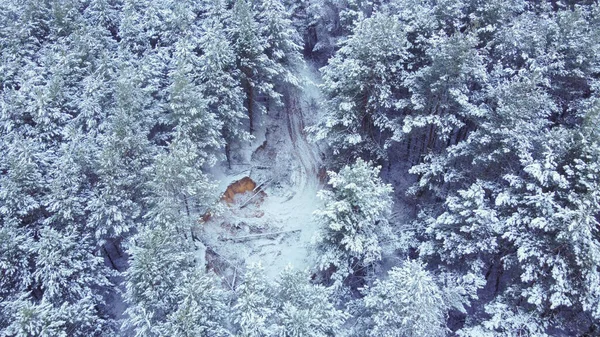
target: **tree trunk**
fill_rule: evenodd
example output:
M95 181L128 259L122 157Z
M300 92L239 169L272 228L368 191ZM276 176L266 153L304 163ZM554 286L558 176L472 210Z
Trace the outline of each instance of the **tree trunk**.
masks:
M431 150L433 150L434 144L435 146L434 137L434 131L435 127L432 123L430 126L427 144L427 148Z
M246 94L246 99L247 109L249 120L249 133L252 135L254 131L254 123L253 118L254 110L253 112L254 106L254 98L253 87L251 82L252 76L252 69L244 67L240 70L242 70L243 75L242 86Z
M229 141L227 141L225 145L225 152L228 169L232 170L231 169L231 150Z
M498 273L495 281L494 294L494 296L497 296L499 291L501 277L503 276L504 266L504 265L501 259L499 262L499 264Z
M248 88L247 95L248 105L247 110L248 108L249 126L249 132L252 136L253 135L254 131L254 120L253 122L254 111L253 90L252 86L248 81Z
M119 257L123 257L123 253L120 247L120 240L117 242L114 241L116 240L111 240L111 244L112 244L116 251L119 256Z
M102 246L105 253L108 258L113 269L119 271L119 270L113 260L105 246L104 245Z
M190 211L189 207L188 200L187 196L184 195L184 202L186 210L186 213L189 218L190 215Z
M412 140L412 136L408 136L407 142L406 155L407 160L412 166L412 159L411 155L412 151L411 150Z
M427 133L423 133L422 138L419 154L418 152L419 163L420 162L420 158L422 154L424 154L426 149L427 143Z

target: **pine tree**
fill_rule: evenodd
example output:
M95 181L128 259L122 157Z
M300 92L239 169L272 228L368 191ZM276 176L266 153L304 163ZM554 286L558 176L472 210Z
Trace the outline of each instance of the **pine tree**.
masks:
M82 298L89 298L99 301L102 290L112 285L107 277L110 273L106 272L103 259L92 254L85 237L78 233L69 231L61 232L51 228L43 228L39 233L39 241L35 242L30 249L35 255L36 268L32 275L37 287L43 292L44 299L51 303L60 304L64 302L76 301Z
M288 336L292 337L315 336L328 336L337 332L341 327L347 317L345 313L335 308L331 301L331 290L321 285L311 284L310 278L307 272L298 271L289 266L282 271L275 282L268 281L264 274L264 269L260 264L249 266L243 283L238 289L238 298L235 307L234 320L241 336Z
M361 21L336 55L323 70L324 91L327 98L326 113L323 120L318 126L311 129L315 134L317 140L326 139L333 149L334 153L344 153L350 157L362 154L384 159L387 138L399 132L399 122L396 118L407 105L402 82L405 77L405 63L408 57L409 43L405 32L397 17L379 14L371 18ZM382 142L380 135L386 136Z
M139 82L143 80L126 65L122 65L120 71L122 76L115 81L115 103L112 109L105 109L111 114L102 120L98 128L101 132L96 138L94 157L88 161L94 163L93 171L98 181L88 201L87 209L90 213L87 226L95 232L97 240L104 240L124 237L142 223L143 210L146 206L144 199L150 193L144 186L148 178L143 172L154 163L152 157L157 150L149 140L150 130L154 125L157 112L147 106L152 104L150 97L144 93ZM79 142L86 143L83 137Z
M167 89L169 114L166 121L173 127L173 138L186 137L196 145L194 150L198 152L198 155L210 161L214 160L215 153L223 145L219 135L223 124L215 113L209 110L207 100L202 94L202 90L195 66L200 62L194 50L197 45L192 37L180 39L174 47L172 63L169 74L170 84Z
M581 123L576 128L550 127L557 108L551 96L538 84L541 79L533 70L531 75L518 75L510 80L499 80L501 72L494 72L493 86L487 90L488 98L493 104L488 106L477 126L477 130L468 135L467 140L449 148L439 156L432 156L422 165L417 166L411 171L421 175L421 186L434 189L435 194L445 199L445 210L440 213L433 209L426 209L422 214L422 224L427 238L420 248L420 254L441 259L443 269L459 270L470 277L483 279L484 275L495 296L502 294L504 304L531 311L531 322L540 322L545 315L555 313L556 325L571 329L562 308L593 313L597 298L596 283L598 268L597 241L594 237L597 209L594 203L583 206L589 200L596 198L592 186L597 183L593 179L579 185L584 175L573 167L595 170L594 139L587 123ZM587 121L595 120L596 108L593 102L581 113ZM495 278L487 278L493 270L497 270ZM498 314L490 307L492 318ZM545 327L527 328L542 331ZM495 331L505 331L500 325ZM584 143L585 150L577 144ZM470 267L465 269L465 260Z
M146 228L133 238L133 244L129 250L130 258L130 268L125 272L126 280L125 300L129 305L125 312L127 316L123 325L124 330L133 330L136 336L218 336L227 335L225 326L227 294L222 290L213 277L203 272L194 263L191 242L175 227L157 223L153 229Z
M475 46L479 43L477 36L466 34L456 34L452 36L432 36L429 41L431 44L426 53L431 63L408 75L406 82L407 86L411 93L411 114L404 119L402 125L402 133L409 134L416 129L421 129L420 136L412 141L418 155L425 154L445 147L456 142L464 134L468 133L472 129L472 124L483 112L476 106L479 102L478 89L484 85L487 78L482 59Z
M385 242L394 238L388 219L391 212L392 202L391 196L392 188L389 184L384 184L378 176L380 168L374 167L369 163L359 159L353 165L342 168L339 173L329 172L331 190L321 190L318 195L324 201L324 207L314 212L321 225L320 231L316 237L316 243L319 250L319 256L317 262L318 269L325 271L332 267L335 271L334 278L337 286L341 285L349 276L358 274L367 275L376 263L381 260Z
M233 6L231 18L228 29L228 37L232 44L236 58L236 64L241 73L241 85L246 94L245 103L248 114L249 122L249 133L252 134L255 130L254 122L255 118L255 112L261 113L264 108L257 100L260 95L265 95L272 98L278 98L273 89L273 85L270 81L271 77L271 71L269 61L264 53L265 47L265 42L261 34L260 27L256 17L256 13L251 3L247 0L236 0Z
M252 337L265 336L269 336L273 335L276 328L272 317L275 313L275 305L273 297L273 287L266 279L262 265L258 264L249 266L244 276L244 281L237 290L237 302L234 307L234 321L241 336Z
M300 39L297 33L293 28L289 15L280 0L260 0L258 7L257 21L261 26L261 34L265 42L265 48L264 53L273 65L274 76L279 92L286 85L299 86L299 81L296 77L297 70L303 65L302 56L300 52Z
M31 278L25 278L20 281L31 290L16 292L0 304L8 322L0 321L3 325L1 332L10 336L96 336L111 335L116 329L111 319L106 317L101 307L106 299L103 295L112 285L108 278L111 274L107 271L102 258L92 255L89 244L76 233L62 233L52 228L44 228L39 231L39 240L19 249L27 249L28 256L35 262L35 269L31 274ZM20 289L17 285L14 290Z
M548 323L542 318L512 305L503 304L500 298L499 300L487 305L485 309L486 314L490 315L490 318L478 325L465 328L458 331L458 336L481 336L485 337L500 336L533 336L546 337L550 335L545 332L548 327Z
M279 327L277 335L294 337L315 336L323 337L332 335L337 333L347 318L346 314L340 310L336 309L331 300L332 290L321 285L311 284L310 275L306 272L295 270L288 265L280 274L274 288L274 302L277 306L275 319Z
M247 118L247 111L244 105L243 91L240 85L240 73L236 66L235 54L233 48L227 38L224 26L219 14L227 11L224 7L216 7L210 11L208 16L202 24L202 36L198 42L203 53L198 59L200 70L199 75L200 90L207 103L207 108L216 115L222 123L221 135L225 141L225 154L229 167L231 163L231 147L233 142L240 141L246 141L250 139L250 134L243 129L244 123Z
M169 314L164 329L160 334L176 337L211 336L228 336L232 335L226 329L227 318L229 313L227 303L228 294L222 289L221 284L217 283L217 278L202 271L196 270L184 275L184 279L179 287L174 290L179 298L178 309Z
M159 152L154 165L146 170L149 176L147 184L149 194L146 200L148 204L148 212L143 217L167 226L181 227L185 230L189 229L189 224L194 223L193 214L202 213L218 199L215 191L216 187L208 175L203 172L202 167L206 163L204 158L199 156L195 148L196 144L192 143L189 139L183 138L170 144L168 150Z
M304 48L304 55L311 56L319 38L317 31L317 27L319 24L321 14L323 10L323 4L321 1L307 0L283 0L282 3L290 15L290 19L294 27L302 39Z
M40 226L40 219L43 219L43 195L48 190L43 178L43 174L52 158L51 154L40 142L26 138L16 132L2 133L2 155L0 162L2 173L0 177L0 211L7 223L14 223L20 226L29 226L34 228Z
M8 222L4 218L0 217L0 223L3 225L0 229L0 270L3 276L0 282L0 311L7 313L0 316L0 331L11 323L12 316L8 313L13 301L24 293L33 281L31 273L30 261L33 259L32 255L28 248L32 245L31 238L26 231Z
M368 336L445 336L447 331L445 324L447 307L440 287L422 263L418 261L407 260L399 267L395 267L389 271L387 280L376 280L372 287L365 288L364 306L369 314L372 324L368 331Z
M43 337L67 337L71 336L78 337L92 336L97 337L112 336L116 333L115 328L111 321L98 316L98 303L89 298L84 298L74 303L65 303L55 306L44 300L40 302L30 300L24 296L8 303L3 310L11 318L10 323L2 333L9 336L22 337L36 336Z

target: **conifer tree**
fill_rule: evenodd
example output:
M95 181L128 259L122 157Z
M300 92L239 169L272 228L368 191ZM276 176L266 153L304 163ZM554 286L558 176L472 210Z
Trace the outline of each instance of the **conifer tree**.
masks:
M331 300L331 289L320 285L311 284L310 278L307 272L295 270L290 266L286 267L280 274L275 282L268 281L264 274L264 268L260 264L249 266L243 283L238 289L238 296L237 303L234 307L234 320L241 336L289 336L294 337L309 336L327 336L337 333L348 316L345 313L335 308Z
M231 148L234 142L246 141L250 139L250 135L244 128L244 123L248 117L247 110L244 105L243 92L240 81L241 72L236 68L235 54L231 44L227 39L224 24L219 16L227 10L223 7L218 7L215 3L209 12L209 16L202 22L202 36L198 42L203 52L198 60L200 69L199 75L200 90L206 101L207 109L216 115L222 124L221 135L225 142L225 153L228 164L231 169Z
M312 129L317 140L326 138L335 153L344 153L348 156L364 155L380 158L385 157L386 140L380 141L379 133L389 137L399 132L400 122L396 116L402 116L398 112L408 105L402 81L405 77L405 63L407 63L409 43L402 25L397 17L379 14L371 18L361 21L336 55L324 69L324 90L327 97L326 114L318 126Z
M309 335L323 337L337 333L347 318L346 314L333 306L331 289L318 284L311 284L310 276L307 272L295 270L288 265L280 274L275 284L274 295L274 303L276 303L276 321L279 327L277 335L281 335L297 337Z
M228 297L211 276L198 269L194 263L191 242L175 227L156 222L156 227L143 229L134 239L133 244L129 251L130 257L130 268L125 272L126 280L125 300L129 305L125 312L127 316L123 324L124 329L133 331L136 336L193 336L197 335L218 336L226 336L225 322L226 316L225 302Z
M245 102L249 120L249 133L252 134L255 130L254 122L256 117L255 114L262 113L264 107L258 101L259 95L265 95L269 97L277 98L272 83L270 83L272 68L267 57L264 53L265 47L265 41L261 34L261 30L256 17L256 13L251 3L247 0L236 0L233 6L231 18L228 31L228 37L232 44L235 54L237 67L241 73L241 85L246 95Z
M244 281L237 290L238 295L237 302L234 307L234 316L233 321L236 325L241 336L249 337L268 336L272 335L276 327L271 317L275 314L275 304L272 297L273 293L273 287L266 279L262 265L258 264L256 265L250 265L245 275Z
M446 336L447 329L445 325L447 305L444 301L442 291L432 276L421 262L408 260L403 263L401 267L394 267L388 274L388 278L384 280L376 280L373 286L365 289L364 305L369 313L372 325L368 330L368 336Z
M394 235L388 221L391 212L392 202L391 196L392 188L389 184L384 184L378 176L380 168L374 167L369 163L359 159L352 165L342 168L339 173L329 172L331 190L323 190L319 192L319 197L324 201L324 207L314 212L321 225L320 230L316 237L316 243L319 253L317 260L317 268L322 271L334 268L334 283L339 287L350 275L359 274L368 275L376 263L381 260L385 241L392 240Z
M299 81L296 76L297 71L303 64L302 56L300 52L300 39L296 31L294 30L288 13L280 0L261 0L258 7L258 13L257 20L261 27L261 34L265 42L265 47L264 52L272 65L273 63L274 78L278 87L274 89L280 92L285 85L299 86Z

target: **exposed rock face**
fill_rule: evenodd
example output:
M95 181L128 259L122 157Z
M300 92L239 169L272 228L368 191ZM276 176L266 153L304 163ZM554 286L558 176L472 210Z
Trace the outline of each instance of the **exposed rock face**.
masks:
M242 194L247 192L252 191L256 188L256 184L250 177L245 177L241 179L230 184L223 195L221 199L222 200L228 203L233 203L236 194Z
M245 177L236 181L235 181L228 186L220 200L230 206L237 205L236 209L239 210L250 204L258 206L262 203L266 194L261 188L261 186L257 186L256 182L249 177ZM212 210L209 210L198 220L200 224L207 223L213 216ZM254 217L260 217L264 214L261 210L252 215ZM244 194L248 195L244 197L239 197Z

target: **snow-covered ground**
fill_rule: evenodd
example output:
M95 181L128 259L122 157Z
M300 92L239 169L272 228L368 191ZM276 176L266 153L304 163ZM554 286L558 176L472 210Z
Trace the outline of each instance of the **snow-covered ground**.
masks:
M322 186L318 177L321 164L319 151L316 145L307 141L304 127L311 124L319 113L318 106L320 99L316 71L307 67L300 75L305 82L302 89L295 94L290 94L285 106L262 117L254 141L243 150L230 170L225 169L223 164L216 168L214 174L219 181L219 188L222 192L233 182L248 176L258 184L264 184L262 188L266 195L255 195L251 192L236 196L234 203L225 206L222 214L214 217L200 227L199 235L207 250L209 266L230 279L233 287L238 273L248 264L261 262L268 277L275 278L288 263L299 269L311 268L310 244L316 230L316 225L311 213L319 207L320 202L315 194Z

